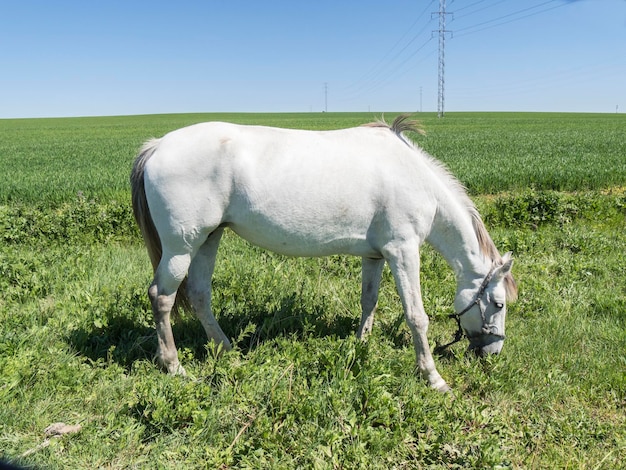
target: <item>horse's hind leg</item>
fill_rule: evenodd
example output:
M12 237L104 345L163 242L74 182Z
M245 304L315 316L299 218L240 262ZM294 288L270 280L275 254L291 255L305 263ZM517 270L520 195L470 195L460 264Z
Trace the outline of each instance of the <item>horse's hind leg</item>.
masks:
M375 312L377 305L379 289L382 275L382 271L385 263L384 259L376 259L362 258L362 280L361 303L362 312L360 325L356 335L360 339L364 339L371 331Z
M223 229L219 228L210 234L206 241L201 247L193 259L189 271L187 285L187 296L207 334L208 338L217 344L221 344L225 350L231 350L231 344L229 340L223 332L216 320L212 312L211 301L211 279L213 274L218 247L223 231Z
M187 253L183 254L173 255L164 250L161 260L157 268L153 282L148 290L153 312L158 341L157 354L157 359L164 368L171 374L178 374L185 375L185 370L180 364L178 358L170 321L170 314L174 304L177 291L187 272L191 261L191 255Z

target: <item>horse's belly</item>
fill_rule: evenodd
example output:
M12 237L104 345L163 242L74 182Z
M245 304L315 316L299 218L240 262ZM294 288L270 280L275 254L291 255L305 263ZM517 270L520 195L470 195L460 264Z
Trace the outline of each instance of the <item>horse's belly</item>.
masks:
M374 249L366 237L365 233L361 234L344 230L302 230L295 227L287 227L265 223L261 224L248 223L244 224L229 224L230 228L241 237L253 244L274 252L288 256L303 257L316 257L337 254L347 254L375 258L380 257L380 253Z

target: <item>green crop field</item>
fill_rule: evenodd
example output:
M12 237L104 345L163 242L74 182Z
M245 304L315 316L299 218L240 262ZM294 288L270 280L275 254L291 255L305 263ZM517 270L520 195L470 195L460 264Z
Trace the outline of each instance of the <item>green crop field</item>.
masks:
M214 281L214 308L225 333L233 339L235 350L219 357L197 320L187 312L175 320L174 333L188 378L166 376L152 360L157 346L146 291L151 278L151 266L131 214L128 178L133 157L144 140L192 123L209 120L315 129L350 127L374 120L374 114L327 113L319 114L196 114L89 118L0 120L0 460L30 468L408 468L525 468L610 469L623 467L626 453L626 114L449 113L442 121L429 114L419 115L427 136L409 136L447 165L468 189L500 251L514 251L514 272L520 287L519 301L509 306L506 341L502 355L479 360L466 354L464 343L435 358L438 369L454 390L454 395L439 395L414 375L414 352L390 272L385 270L374 332L366 344L353 338L359 321L360 259L338 256L320 259L290 259L260 250L227 232L221 245ZM449 341L456 325L445 317L451 311L455 285L453 273L438 254L426 246L421 255L424 301L431 318L430 345ZM52 436L45 429L58 421L74 427L64 435Z

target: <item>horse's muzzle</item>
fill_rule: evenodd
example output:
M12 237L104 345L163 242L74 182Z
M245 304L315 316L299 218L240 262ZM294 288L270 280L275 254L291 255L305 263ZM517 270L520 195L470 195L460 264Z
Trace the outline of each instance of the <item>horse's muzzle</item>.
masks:
M498 354L501 352L504 342L504 337L497 335L485 335L470 339L469 350L473 352L480 357L484 357L493 354Z

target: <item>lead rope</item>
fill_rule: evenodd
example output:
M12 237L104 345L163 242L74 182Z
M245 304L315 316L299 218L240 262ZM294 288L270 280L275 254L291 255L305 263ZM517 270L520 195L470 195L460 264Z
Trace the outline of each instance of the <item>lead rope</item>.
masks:
M455 314L451 314L447 317L456 319L458 328L452 341L446 344L442 345L437 345L434 349L434 354L439 354L443 353L446 349L456 343L461 341L465 335L460 323L460 316Z
M449 314L447 318L455 319L457 323L457 330L452 341L443 345L437 345L434 349L434 354L441 354L449 347L462 340L464 336L467 336L461 325L461 316L468 312L474 305L478 305L481 314L481 318L484 326L486 322L485 313L481 307L480 302L482 296L493 275L495 268L495 264L492 264L491 269L485 277L481 285L478 290L474 301L459 313Z

